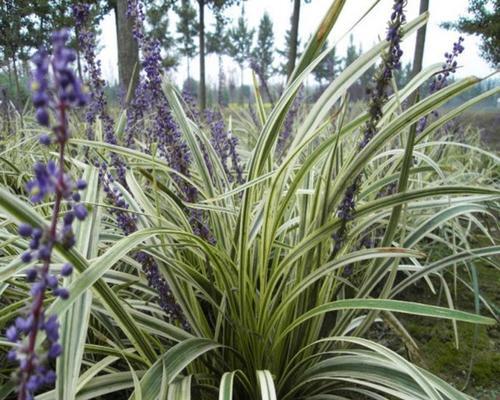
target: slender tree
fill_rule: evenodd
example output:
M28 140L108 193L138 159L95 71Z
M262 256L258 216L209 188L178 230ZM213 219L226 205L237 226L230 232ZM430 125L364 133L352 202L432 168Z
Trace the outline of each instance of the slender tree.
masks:
M250 57L253 37L255 30L249 28L245 16L244 6L242 8L242 12L237 21L237 25L230 30L229 35L229 45L228 47L230 56L237 62L240 68L240 73L241 95L243 92L243 84L245 63L248 62Z
M219 71L218 76L218 102L221 106L224 102L223 95L225 76L222 59L223 55L229 54L227 49L229 41L228 36L228 32L225 27L227 20L220 11L215 14L216 20L213 31L207 33L207 53L217 54L218 60L218 67Z
M278 67L278 73L288 78L289 57L289 53L291 44L291 31L287 30L285 33L285 44L284 48L276 50L277 52L283 60ZM296 58L299 58L301 56L300 47L301 44L300 39L297 39L297 49Z
M360 54L356 48L354 44L354 37L352 33L350 36L350 41L349 46L348 46L346 51L346 55L344 59L344 66L345 68L349 66L351 64L358 58Z
M178 36L176 40L179 45L179 53L186 58L187 68L187 76L188 82L191 78L190 69L190 61L197 54L197 49L194 38L197 36L198 30L195 22L196 18L196 10L191 4L189 0L182 0L180 6L176 8L177 15L179 16L179 20L177 24L177 28Z
M273 25L268 13L266 11L260 20L257 37L257 42L252 52L252 57L255 63L257 64L263 79L268 79L272 71L272 65L274 61L274 40Z
M293 0L293 11L291 19L291 27L289 33L288 55L287 72L287 77L290 77L295 67L296 60L298 56L299 36L299 30L300 12L301 0ZM310 3L311 0L306 0L305 3Z
M274 60L274 36L272 22L268 14L265 12L260 21L258 31L257 42L252 52L251 68L256 72L272 105L274 105L274 101L268 84L268 80L273 69L272 65Z
M216 13L221 12L226 8L234 4L239 4L239 0L197 0L198 4L198 27L199 49L200 76L199 83L199 99L200 109L205 109L206 105L206 96L205 73L205 57L206 53L205 40L205 12L206 6L210 7Z
M290 40L290 44L288 50L288 55L287 76L289 79L294 69L297 56L298 40L298 34L300 14L300 10L301 0L293 0L294 4L293 11L291 19Z

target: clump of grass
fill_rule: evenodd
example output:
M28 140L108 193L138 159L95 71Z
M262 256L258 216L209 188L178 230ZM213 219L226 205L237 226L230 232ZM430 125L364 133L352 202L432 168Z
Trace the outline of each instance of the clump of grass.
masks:
M95 125L95 139L86 139L85 128L74 116L73 127L81 127L79 137L71 140L74 154L67 167L83 173L88 185L83 200L91 211L78 232L75 249L55 248L54 265L71 262L78 275L68 283L71 295L67 301L47 301L47 312L60 317L63 352L56 365L57 377L55 389L48 388L41 398L95 398L106 395L148 399L165 398L234 399L363 398L468 399L467 395L378 342L364 338L375 322L388 326L415 355L419 349L398 315L405 314L449 320L458 338L458 321L488 325L495 324L496 309L481 295L473 268L466 277L453 272L477 259L490 260L500 252L491 231L500 194L489 177L479 180L480 169L468 159L478 156L493 172L496 156L483 150L459 145L442 134L445 124L499 89L493 89L435 118L415 137L416 123L480 81L474 77L462 79L405 108L401 106L417 88L441 71L441 65L431 65L420 72L403 88L393 88L391 96L384 95L374 122L377 134L361 137L371 113L365 112L348 119L347 89L387 51L392 53L391 40L378 43L341 73L303 115L298 116L286 146L276 151L287 115L306 77L330 50L318 53L346 3L336 0L307 47L283 94L269 111L256 91L256 109L259 124L227 120L228 131L239 137L238 148L244 182L229 177L236 166L218 151L208 125L184 110L182 100L171 83L148 70L141 78L154 97L153 107L133 122L148 134L133 136L133 146L122 145L127 126L124 111L114 131L117 142L106 141L100 124ZM50 202L33 208L20 184L31 175L25 165L48 154L27 139L16 153L6 154L0 191L1 231L4 241L0 263L0 289L4 308L0 320L3 325L17 316L27 301L29 289L18 257L28 244L14 232L15 221L42 228L51 214ZM161 304L161 297L138 253L153 261L183 317L174 319ZM442 292L445 301L439 306L399 298L416 284L427 285L432 293ZM105 196L105 182L93 160L107 159L112 153L127 167L121 174L113 163L107 168L117 202ZM346 219L336 213L353 179L362 174L355 191L356 203ZM452 293L460 287L473 293L474 308L466 312L456 308ZM427 21L426 13L401 27L402 41ZM180 148L188 154L180 169L168 151ZM344 225L346 233L336 252L334 233ZM134 219L134 230L125 231L119 215ZM432 254L437 243L446 247L444 254ZM486 241L477 246L474 238L479 231ZM12 393L15 387L6 383L2 393ZM374 247L359 247L368 237ZM0 340L3 350L10 345ZM175 149L167 145L175 139Z

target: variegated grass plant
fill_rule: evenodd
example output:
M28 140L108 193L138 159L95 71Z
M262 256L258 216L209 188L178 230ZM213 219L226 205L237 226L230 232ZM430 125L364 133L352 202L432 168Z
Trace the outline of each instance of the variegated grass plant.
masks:
M376 321L384 323L403 340L411 354L418 354L418 347L397 316L402 313L449 320L456 327L457 320L478 324L495 324L495 310L479 293L474 267L475 260L490 261L500 250L491 234L500 195L494 179L498 171L498 156L471 145L458 143L442 133L446 124L480 101L499 92L496 88L438 116L416 137L414 130L418 120L478 83L478 77L463 78L410 106L404 106L413 92L441 69L440 63L426 67L403 88L397 88L385 106L377 135L360 151L356 144L368 113L347 121L348 89L377 59L388 43L381 41L340 74L294 126L294 135L283 156L276 155L276 144L285 116L305 78L328 51L317 54L346 2L335 0L309 44L281 98L269 113L256 89L256 110L262 126L257 128L248 121L230 121L240 139L240 150L245 166L246 184L231 184L210 142L208 130L189 119L175 89L167 80L163 88L193 159L190 181L202 197L197 204L184 203L177 193L172 168L157 154L105 143L98 128L95 140L73 139L69 167L82 173L89 186L81 198L92 210L79 227L75 249L55 248L55 269L70 261L77 272L65 282L71 294L69 300L47 298L47 313L60 316L63 353L57 362L57 386L36 397L40 399L257 399L465 399L470 398L434 375L378 343L363 338ZM28 267L18 259L28 244L15 232L18 222L46 226L51 204L31 207L22 189L35 159L51 157L32 140L38 129L24 129L22 138L8 138L1 156L2 167L0 196L2 251L0 261L1 327L5 326L21 312L29 296L23 271ZM104 159L112 151L127 161L127 188L120 188L141 229L125 237L117 227L98 182L98 170L80 157L85 148ZM168 320L157 302L157 293L149 287L139 264L130 254L139 250L153 256L183 312L189 328ZM341 223L335 212L352 178L362 172L363 178L346 242L335 258L329 257L333 243L332 236ZM446 294L447 303L442 307L400 299L411 285L427 285ZM186 213L189 209L202 210L214 239L213 245L193 233ZM470 290L477 298L475 314L455 309L452 290ZM9 366L2 361L0 399L12 397L16 385L8 380ZM404 25L404 39L428 21L426 13ZM434 259L431 250L438 243L449 247L449 257ZM384 246L360 248L359 241L368 236ZM206 148L215 173L209 174L201 144ZM83 136L84 126L75 116L72 127ZM122 136L125 116L121 117L116 134ZM11 344L0 338L1 350L7 352ZM465 268L469 275L444 273ZM383 189L392 184L397 190L386 194Z

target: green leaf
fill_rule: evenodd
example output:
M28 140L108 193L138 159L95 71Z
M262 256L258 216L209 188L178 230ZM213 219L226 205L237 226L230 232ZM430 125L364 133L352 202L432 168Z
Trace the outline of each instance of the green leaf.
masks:
M274 381L270 371L266 370L258 370L256 372L257 376L257 380L259 384L261 396L261 400L277 400L276 389L275 391Z
M177 344L160 357L145 374L141 381L142 392L144 399L155 399L160 392L163 373L165 374L168 386L172 383L186 367L199 357L209 351L223 346L211 340L202 338L191 338ZM134 394L131 394L130 400L134 399Z
M436 318L451 319L459 321L490 325L495 325L495 320L491 318L485 317L470 313L441 307L411 302L381 299L350 299L348 300L339 300L318 306L300 316L282 332L277 341L278 342L283 339L286 335L308 319L333 311L350 310L354 309L365 310L379 310L404 313L409 314Z

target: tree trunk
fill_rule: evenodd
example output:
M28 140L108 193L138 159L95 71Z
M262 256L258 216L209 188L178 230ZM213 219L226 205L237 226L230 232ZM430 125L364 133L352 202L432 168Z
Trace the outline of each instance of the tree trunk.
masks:
M244 77L244 69L243 64L240 64L240 80L241 78L240 85L240 101L242 105L244 102L244 94L243 90L244 82L243 83Z
M301 0L294 0L294 7L292 17L292 21L290 36L290 42L288 58L287 77L289 78L293 72L295 68L295 64L297 55L298 39L298 34L300 11L300 4Z
M133 23L132 19L128 18L126 14L127 6L127 0L117 0L116 3L115 11L117 34L118 60L119 83L121 88L131 94L133 93L137 83L139 68L139 58L138 45L133 36ZM131 96L127 96L127 101L130 100Z
M13 84L12 77L12 72L11 68L10 61L11 60L7 59L7 67L9 83L9 85L11 88Z
M204 20L204 12L205 0L198 0L199 10L199 60L200 68L199 91L199 103L200 111L203 111L206 107L206 98L205 75L205 43Z
M223 71L222 58L219 52L218 57L218 70L219 68L218 75L218 102L219 106L223 107L223 91L222 93L223 87Z
M21 93L20 88L19 75L18 71L17 66L16 54L14 52L13 56L12 61L14 77L15 81L16 91L16 103L18 107L22 107Z
M417 33L416 44L414 53L414 57L412 69L411 78L412 78L422 70L423 59L425 43L426 29L426 24L419 29ZM420 8L419 13L420 15L428 11L429 5L429 0L420 0Z

